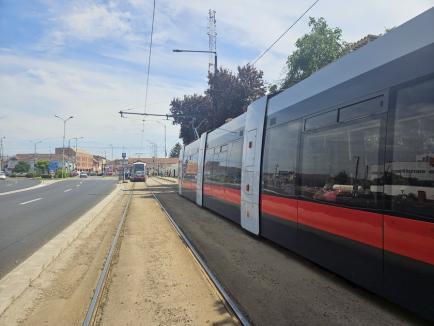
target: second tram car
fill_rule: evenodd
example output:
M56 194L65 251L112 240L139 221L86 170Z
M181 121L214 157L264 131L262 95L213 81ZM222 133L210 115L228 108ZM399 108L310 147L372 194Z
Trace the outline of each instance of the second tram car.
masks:
M140 162L134 162L132 166L130 178L130 181L135 182L146 182L147 175L146 170L146 163Z
M269 239L305 257L363 287L434 321L434 7L358 50L350 53L304 80L279 94L262 98L251 104L247 112L185 147L180 158L180 194L242 226L246 230Z

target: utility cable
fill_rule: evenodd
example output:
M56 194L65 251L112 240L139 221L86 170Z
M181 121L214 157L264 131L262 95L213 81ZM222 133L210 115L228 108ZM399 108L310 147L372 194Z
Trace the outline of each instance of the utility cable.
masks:
M320 0L316 0L307 10L302 13L292 25L287 29L264 51L249 65L254 65L281 39L291 28L297 24L299 20L304 17L306 13L310 11L319 1Z

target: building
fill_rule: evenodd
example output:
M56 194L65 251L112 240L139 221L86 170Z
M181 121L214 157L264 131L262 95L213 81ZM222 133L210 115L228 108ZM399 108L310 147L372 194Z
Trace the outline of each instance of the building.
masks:
M98 174L104 173L103 172L106 165L106 158L102 156L98 155L93 155L93 166L92 170Z
M70 161L74 162L75 169L76 171L85 172L92 172L94 167L94 156L90 153L84 150L80 149L74 150L76 149L70 148L56 148L55 151L56 154L62 154L63 150L66 156Z
M9 160L7 169L12 171L16 164L20 161L24 161L30 165L30 170L34 169L35 162L42 160L46 160L50 162L50 166L53 166L52 170L56 170L63 167L63 162L65 167L65 168L71 171L74 170L74 163L66 155L62 158L62 154L36 154L16 154L15 158L12 158Z

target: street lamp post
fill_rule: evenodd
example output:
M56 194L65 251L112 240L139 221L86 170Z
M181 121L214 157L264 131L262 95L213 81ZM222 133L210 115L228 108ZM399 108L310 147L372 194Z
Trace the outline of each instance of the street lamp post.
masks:
M33 172L36 173L36 164L37 160L36 158L37 152L36 148L37 150L37 144L42 143L42 141L35 141L37 142L33 142L34 146L34 153L33 168Z
M210 54L210 53L214 54L214 71L213 82L212 84L214 96L212 96L213 117L212 118L212 127L214 130L215 124L215 117L217 106L217 102L215 98L216 86L217 66L217 51L203 50L193 50L177 49L173 49L173 52L177 52L177 53L181 52L198 53L206 53Z
M77 170L77 157L78 143L78 139L82 139L85 137L73 137L68 140L68 154L70 151L70 142L71 140L75 140L75 149L74 162L75 170ZM68 156L69 158L69 155Z
M1 136L3 137L0 137L0 171L3 171L4 163L4 149L3 140L7 138L5 136Z
M65 143L66 127L66 122L73 118L73 116L69 116L68 118L63 118L57 115L55 115L55 117L63 121L64 126L63 129L63 135L62 152L62 180L64 177L65 161L64 157L65 155L64 150L65 152Z

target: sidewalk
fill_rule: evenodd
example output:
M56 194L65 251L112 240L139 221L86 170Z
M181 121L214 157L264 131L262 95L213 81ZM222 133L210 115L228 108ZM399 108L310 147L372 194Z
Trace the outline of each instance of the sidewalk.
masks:
M219 295L174 230L155 200L142 184L137 183L127 218L120 249L108 280L108 288L101 304L102 308L97 319L97 324L106 325L233 325L238 323L229 313ZM148 180L149 185L156 181Z

